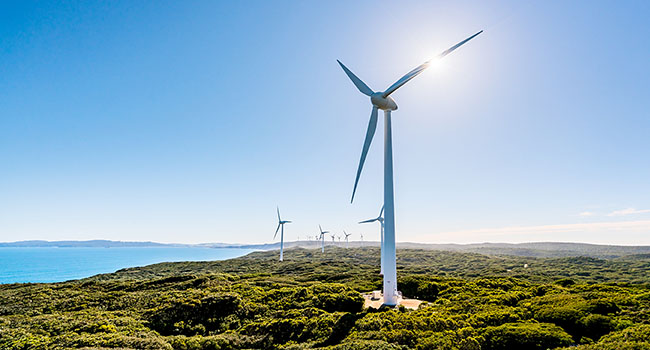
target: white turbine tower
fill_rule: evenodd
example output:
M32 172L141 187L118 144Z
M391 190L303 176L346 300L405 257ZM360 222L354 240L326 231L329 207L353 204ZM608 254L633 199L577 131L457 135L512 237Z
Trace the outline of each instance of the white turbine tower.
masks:
M395 230L394 208L393 173L392 150L391 111L397 110L397 105L390 95L403 85L425 70L433 61L429 60L409 72L393 84L386 90L382 92L374 92L360 79L339 61L337 61L361 93L369 96L372 104L372 111L362 151L351 201L353 201L359 179L367 153L376 129L379 108L384 111L385 128L384 135L385 142L384 147L384 202L386 214L385 219L385 238L383 250L386 257L383 280L383 296L385 305L393 306L398 304L398 296L396 282ZM442 58L481 33L483 31L479 32L464 40L438 55L436 59Z
M273 239L275 239L279 230L281 229L281 233L280 252L280 256L279 261L283 261L283 240L284 224L289 223L291 223L291 221L285 221L281 220L279 209L277 206L278 224Z
M383 215L384 208L383 205L379 215L379 216L373 219L371 219L359 222L359 224L365 223L380 222L381 226L380 242L380 274L384 275L384 263L385 259L384 254L384 219L382 215Z
M349 248L349 241L348 239L351 234L348 234L344 229L343 232L345 236L346 248Z
M330 232L328 231L323 231L320 225L319 226L320 235L319 238L321 241L321 250L323 254L324 252L324 244L325 234Z

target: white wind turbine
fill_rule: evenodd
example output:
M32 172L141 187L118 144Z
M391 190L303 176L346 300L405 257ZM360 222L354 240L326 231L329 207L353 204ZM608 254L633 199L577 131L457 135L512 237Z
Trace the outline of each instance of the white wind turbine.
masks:
M283 240L284 224L289 223L291 223L291 221L285 221L281 220L279 209L277 206L278 224L273 239L275 239L279 230L281 229L281 233L280 252L280 256L279 261L283 261Z
M319 226L320 235L319 237L321 241L321 250L323 254L324 252L324 244L325 234L330 232L328 231L323 231L320 225Z
M385 261L384 254L384 219L382 215L383 215L384 208L383 205L379 215L379 216L373 219L371 219L359 222L359 224L365 223L380 222L381 226L380 255L380 274L382 274L383 276L384 270L384 259Z
M361 93L370 97L372 108L371 115L362 151L351 201L353 201L360 175L373 137L376 129L379 108L384 111L384 137L385 141L384 148L384 203L386 212L385 221L385 238L383 250L386 257L383 280L383 291L384 305L395 306L398 302L398 297L396 281L395 230L394 209L393 174L392 149L391 111L397 110L397 105L390 95L403 85L418 75L430 65L433 60L427 61L409 72L383 92L375 92L338 60L336 60ZM479 32L460 42L438 55L435 59L440 59L483 32Z
M346 248L349 248L349 241L348 239L351 234L348 234L344 229L343 232L345 236Z

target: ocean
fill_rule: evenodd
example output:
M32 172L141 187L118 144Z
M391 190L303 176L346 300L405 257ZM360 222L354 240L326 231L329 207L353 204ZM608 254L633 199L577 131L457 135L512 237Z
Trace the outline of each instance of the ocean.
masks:
M39 248L0 247L0 284L35 282L59 282L87 277L103 273L110 273L123 268L141 266L162 262L223 260L246 255L254 250L248 249L226 248L151 247L105 248L88 248L84 247L66 248L45 247Z

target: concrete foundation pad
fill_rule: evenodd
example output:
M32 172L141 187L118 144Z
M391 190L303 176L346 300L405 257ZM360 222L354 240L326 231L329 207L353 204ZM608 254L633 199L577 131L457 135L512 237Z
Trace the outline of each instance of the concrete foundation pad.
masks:
M365 300L364 304L364 308L374 308L379 309L383 304L383 295L377 299L373 299L373 293L369 293L367 294L362 294ZM415 299L410 299L398 298L398 306L403 306L408 309L412 309L414 310L418 309L422 301Z

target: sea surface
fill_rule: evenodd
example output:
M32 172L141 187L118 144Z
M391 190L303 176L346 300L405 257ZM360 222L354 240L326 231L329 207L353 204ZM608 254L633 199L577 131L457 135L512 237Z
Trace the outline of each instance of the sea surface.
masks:
M97 274L114 272L123 268L141 266L162 262L223 260L246 255L254 250L249 249L221 248L154 247L88 248L84 247L66 248L47 247L37 248L0 247L0 284L22 282L59 282L92 276Z

